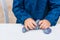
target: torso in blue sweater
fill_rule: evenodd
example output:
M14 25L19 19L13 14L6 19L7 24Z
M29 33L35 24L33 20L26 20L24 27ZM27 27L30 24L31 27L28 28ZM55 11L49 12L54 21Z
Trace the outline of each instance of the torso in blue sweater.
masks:
M21 23L24 24L24 21L28 18L33 18L34 20L41 19L39 20L46 19L49 21L50 21L51 25L55 25L56 24L59 17L60 11L60 0L14 0L13 5L13 11L17 19L17 23Z

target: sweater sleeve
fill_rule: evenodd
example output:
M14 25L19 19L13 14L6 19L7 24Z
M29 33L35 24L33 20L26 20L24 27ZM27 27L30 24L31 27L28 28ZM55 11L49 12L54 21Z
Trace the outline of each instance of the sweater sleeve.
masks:
M27 18L31 18L31 17L28 12L25 11L24 6L24 2L23 1L25 0L14 0L13 2L13 6L12 10L13 10L15 17L16 15L17 20L19 20L21 24L24 24L24 22Z
M60 11L60 0L49 0L50 11L49 11L47 16L44 18L47 19L51 24L51 26L55 26L59 17Z

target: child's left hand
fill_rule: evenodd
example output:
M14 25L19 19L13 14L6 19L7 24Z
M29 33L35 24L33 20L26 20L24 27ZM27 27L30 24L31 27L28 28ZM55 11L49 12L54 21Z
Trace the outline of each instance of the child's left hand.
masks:
M48 20L44 19L45 20L41 20L39 23L41 29L45 29L49 28L51 24Z

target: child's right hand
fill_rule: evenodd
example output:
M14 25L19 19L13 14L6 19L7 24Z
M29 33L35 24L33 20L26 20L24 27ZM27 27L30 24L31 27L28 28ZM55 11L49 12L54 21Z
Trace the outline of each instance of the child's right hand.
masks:
M27 30L35 28L35 26L37 26L36 22L31 18L29 18L25 20L24 25Z

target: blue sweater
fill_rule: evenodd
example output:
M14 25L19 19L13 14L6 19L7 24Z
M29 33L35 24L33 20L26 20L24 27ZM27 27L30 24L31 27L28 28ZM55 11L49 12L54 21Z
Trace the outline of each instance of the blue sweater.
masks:
M17 19L16 23L19 23L24 24L24 21L29 18L33 18L35 20L40 19L41 20L45 19L49 21L51 24L51 26L57 25L56 24L59 17L60 11L60 0L13 0L13 6L12 11L13 9L14 15L15 15Z

